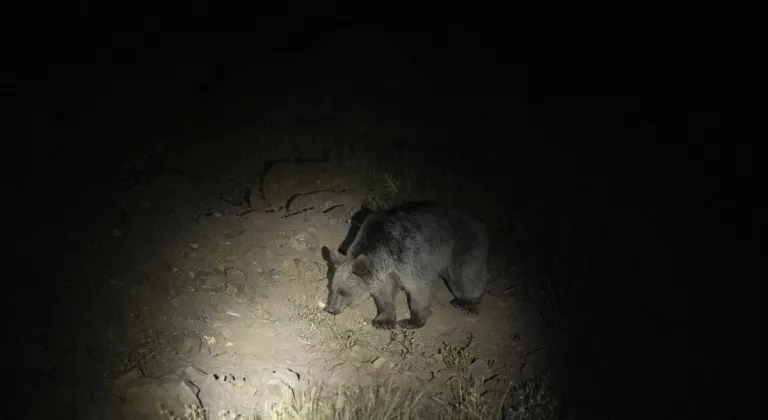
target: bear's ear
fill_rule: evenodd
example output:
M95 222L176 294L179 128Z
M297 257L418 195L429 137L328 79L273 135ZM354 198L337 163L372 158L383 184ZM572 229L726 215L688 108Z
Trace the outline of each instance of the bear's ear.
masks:
M370 260L365 255L361 254L355 258L353 265L353 270L352 270L354 274L360 277L364 277L370 274Z
M345 261L346 257L337 250L332 250L330 254L331 261L336 265L340 265Z
M324 246L321 249L322 254L325 259L330 262L334 265L337 266L343 263L346 257L337 250L330 250L328 247Z

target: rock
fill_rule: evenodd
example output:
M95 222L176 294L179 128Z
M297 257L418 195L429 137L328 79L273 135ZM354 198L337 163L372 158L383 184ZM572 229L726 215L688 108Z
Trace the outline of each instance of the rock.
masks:
M325 366L327 362L325 358L321 357L316 357L310 361L307 374L313 379L319 377L324 374L326 370Z
M377 357L371 364L374 369L378 369L386 362L386 358L382 357Z
M249 208L251 199L253 195L251 186L239 183L231 188L228 192L220 194L220 199L225 203L235 207L242 207Z
M318 246L319 241L315 236L307 232L303 232L292 235L289 240L290 247L295 250L316 249Z
M286 400L290 401L294 394L291 388L281 382L277 380L270 380L265 388L266 394L274 400Z
M202 344L200 337L193 335L185 335L181 340L179 347L179 353L187 356L191 356L199 353L201 348Z
M189 367L184 368L179 371L179 376L184 379L192 382L193 383L200 383L207 379L209 376L202 371L192 366L187 366Z
M227 283L231 284L240 285L244 285L248 284L248 280L246 275L240 270L236 268L233 267L226 269L225 274Z
M256 189L252 189L248 198L250 208L254 210L261 211L265 210L269 207L264 197L261 192Z
M268 407L275 403L292 401L295 395L297 390L306 388L306 380L302 381L300 375L292 369L283 367L271 369L261 369L249 378L249 383L258 389L258 403L255 408L263 417L257 418L270 418Z
M343 363L334 367L331 374L326 383L330 386L342 386L357 383L359 374L358 369L354 365Z
M424 385L427 381L419 374L411 371L406 371L401 378L405 380L408 388L415 389L420 389L424 387Z
M299 278L310 280L321 278L323 278L324 274L325 274L319 263L313 260L308 260L299 258L295 258L293 261L294 268Z
M294 371L288 368L282 368L273 371L273 375L276 380L278 380L293 389L298 388L300 383L300 375Z
M140 379L140 375L138 369L134 369L125 373L119 377L113 382L112 389L114 393L119 394L124 391L126 387L131 383L136 381Z
M218 273L214 272L206 271L198 273L197 277L199 278L199 284L201 288L216 289L223 288L225 285L225 280L223 276Z
M225 325L218 325L214 327L217 332L222 336L224 340L224 344L226 345L226 341L227 342L231 341L234 337L234 334L232 330L229 326Z
M124 389L118 394L124 401L122 412L125 419L129 420L133 419L168 420L168 412L180 417L184 416L186 407L192 406L203 407L197 396L199 390L192 382L182 379L175 373L159 379L141 378L124 385Z
M487 362L486 360L478 359L469 365L469 372L472 377L477 381L482 382L490 377L492 374Z
M369 389L375 386L376 384L376 379L370 375L366 374L361 376L360 376L357 383L356 382L356 386L362 389Z

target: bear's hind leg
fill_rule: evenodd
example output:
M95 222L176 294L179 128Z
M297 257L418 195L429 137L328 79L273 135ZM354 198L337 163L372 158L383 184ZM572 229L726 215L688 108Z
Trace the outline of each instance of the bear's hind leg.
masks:
M456 308L470 314L475 314L479 313L479 307L485 292L488 277L487 268L484 263L479 263L469 262L463 264L451 270L447 282L451 291L455 297L450 303Z
M429 289L425 289L421 290L406 290L410 315L409 319L400 321L399 324L402 328L409 329L417 329L423 327L431 314Z
M450 303L452 306L466 313L471 314L479 314L479 305L482 297L471 299L462 299L456 298L451 300Z

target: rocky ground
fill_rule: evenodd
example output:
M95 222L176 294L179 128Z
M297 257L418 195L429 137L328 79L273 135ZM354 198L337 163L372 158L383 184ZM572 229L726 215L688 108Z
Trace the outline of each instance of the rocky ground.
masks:
M112 195L109 208L89 216L91 224L68 239L83 246L69 251L78 255L61 259L56 272L60 288L69 283L81 301L53 302L40 324L56 329L55 316L62 330L23 339L23 368L30 380L26 393L47 401L32 408L34 418L171 418L159 406L179 415L190 403L203 408L209 419L227 418L226 413L265 415L270 404L322 388L333 393L340 387L394 386L399 389L444 393L458 374L481 380L483 391L504 392L511 381L534 377L546 370L547 338L537 311L527 302L515 298L515 268L496 255L492 261L493 279L479 316L470 316L451 308L449 291L440 284L434 300L434 314L424 329L381 331L369 326L376 310L372 300L335 317L323 311L328 289L328 267L320 252L322 246L339 247L348 235L354 212L367 199L364 186L352 171L322 162L278 162L265 170L226 182L214 177L198 179L178 171L155 170L143 178L133 175ZM398 317L408 317L404 295L398 295ZM294 196L317 191L329 191L318 195Z

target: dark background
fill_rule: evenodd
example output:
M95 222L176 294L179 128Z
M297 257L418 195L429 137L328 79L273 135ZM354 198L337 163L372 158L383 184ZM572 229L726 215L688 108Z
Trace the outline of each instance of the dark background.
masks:
M742 203L731 194L751 176L751 143L722 140L721 91L715 68L699 65L695 43L682 51L648 35L591 34L586 27L516 31L526 20L488 11L454 19L380 19L379 23L324 4L301 10L315 17L265 17L257 4L234 20L213 17L216 11L205 5L184 3L184 17L173 18L175 7L125 5L126 9L81 2L79 9L66 4L45 8L39 19L15 26L3 74L9 78L10 119L6 139L6 168L14 228L31 219L37 227L69 220L55 215L99 205L100 197L115 181L113 173L125 151L193 112L225 126L237 119L216 106L216 90L267 70L300 86L355 90L376 82L387 88L387 80L333 80L333 72L295 66L293 59L313 53L319 45L343 40L333 57L342 66L363 65L369 46L386 44L389 56L411 60L413 73L392 82L391 96L412 96L429 104L429 113L450 123L460 148L485 150L494 159L476 162L479 171L494 173L499 201L536 196L538 211L560 211L589 221L572 229L582 242L599 230L624 249L607 266L576 269L575 277L605 291L605 299L618 299L614 305L584 303L570 320L572 334L560 374L566 379L565 394L573 408L630 417L643 412L665 417L678 409L697 409L696 401L707 401L711 372L719 370L714 358L702 366L700 360L720 344L710 342L707 349L689 347L692 324L716 327L716 314L693 316L689 302L708 303L709 277L726 257L738 257L742 245L751 240ZM580 242L543 241L542 250L570 246L577 261ZM525 168L505 165L505 153L524 154ZM730 251L715 257L708 240L728 241ZM504 186L526 193L507 195ZM689 381L702 387L694 396ZM245 32L216 32L225 29L241 29Z

